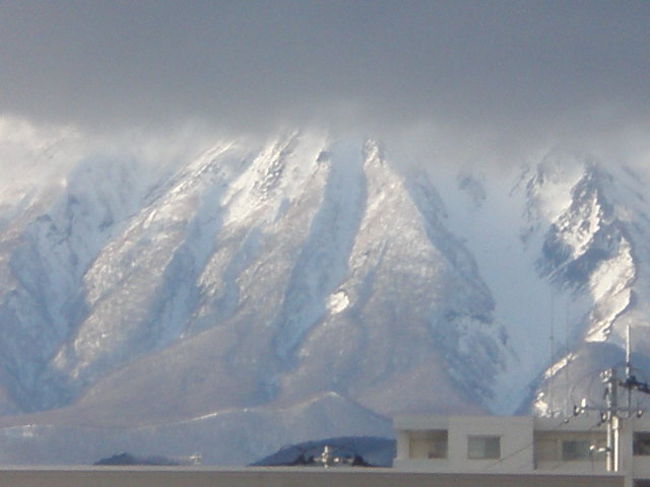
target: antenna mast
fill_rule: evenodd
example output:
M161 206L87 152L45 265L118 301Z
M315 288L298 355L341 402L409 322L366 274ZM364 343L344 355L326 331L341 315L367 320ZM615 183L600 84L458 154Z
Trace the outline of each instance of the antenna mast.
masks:
M625 370L626 382L632 377L631 354L631 327L628 322L626 329L626 345L625 366ZM627 408L630 409L632 408L632 388L627 388ZM631 412L628 410L628 417L631 417Z

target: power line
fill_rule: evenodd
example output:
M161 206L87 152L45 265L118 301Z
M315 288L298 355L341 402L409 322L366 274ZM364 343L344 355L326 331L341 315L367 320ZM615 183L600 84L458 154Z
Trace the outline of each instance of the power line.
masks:
M643 415L643 410L632 410L631 405L631 394L634 390L650 395L650 387L648 383L639 381L632 373L631 354L631 332L629 324L627 328L626 347L625 374L624 380L619 380L617 367L605 370L600 374L605 388L604 396L605 400L605 408L588 406L585 398L579 406L574 406L574 415L578 415L590 410L600 412L600 424L605 424L607 428L607 445L605 449L607 470L613 472L618 472L620 468L620 435L624 419L630 418L633 413L639 416ZM620 407L619 402L619 386L627 390L628 394L626 407Z

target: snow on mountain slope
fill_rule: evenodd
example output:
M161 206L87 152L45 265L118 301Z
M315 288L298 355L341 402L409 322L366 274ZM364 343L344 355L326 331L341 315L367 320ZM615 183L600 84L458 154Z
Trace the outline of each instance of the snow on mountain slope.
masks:
M590 348L588 344L607 342L620 352L625 325L631 324L638 329L637 340L644 341L647 318L647 289L644 264L647 247L641 233L647 221L648 207L643 197L644 178L627 168L600 162L591 157L554 151L532 163L495 179L492 173L486 177L474 168L468 170L458 178L458 192L447 191L443 196L450 206L450 228L465 239L496 302L496 318L505 327L510 347L517 353L497 381L494 408L498 411L512 411L527 407L532 397L536 395L535 409L538 413L555 414L572 406L569 394L578 400L586 367L575 361L589 362L592 368L591 375L613 365L610 353L600 356L601 346Z
M438 175L440 191L449 215L448 226L462 241L477 263L478 270L494 302L492 317L495 328L500 329L504 341L513 353L506 356L506 362L497 375L489 405L492 410L507 413L515 411L530 393L537 376L547 365L551 356L549 340L553 303L560 309L565 299L548 280L539 274L536 264L536 249L521 236L529 223L526 218L526 193L520 182L520 169L513 169L506 172L486 173L477 165L463 168L457 172L442 172ZM535 224L544 225L543 219Z
M566 407L562 402L568 387L575 402L585 395L595 395L585 382L571 381L572 367L593 379L600 369L620 364L626 327L631 324L638 354L636 360L643 362L647 358L648 291L646 263L649 257L645 226L650 210L644 196L645 183L643 178L624 167L611 167L607 169L597 162L588 161L583 164L583 175L571 189L571 205L559 214L544 237L540 267L542 272L557 280L574 295L590 299L589 309L582 315L576 317L572 339L575 350L570 350L547 370L535 406L537 410L545 412ZM610 353L603 355L601 343L609 346ZM591 369L585 371L586 364L591 364Z
M648 207L643 195L643 178L626 169L578 156L553 152L521 168L499 171L441 166L434 171L407 170L400 153L384 152L379 142L354 138L331 140L324 132L289 132L267 141L238 140L219 142L194 159L146 172L137 160L86 155L67 163L62 182L0 211L0 409L6 414L35 412L28 416L5 416L1 440L24 455L57 443L80 423L79 438L97 458L114 453L95 448L103 443L149 454L177 454L144 448L163 438L191 450L180 438L185 427L200 447L213 449L211 463L247 462L290 442L352 433L385 434L385 418L402 412L511 412L535 404L537 411L549 414L567 405L567 393L587 367L604 365L620 351L622 325L632 321L638 331L638 353L647 353L648 282L643 262L650 258L647 235ZM207 430L233 444L232 452L205 438L192 418L221 418ZM13 151L14 157L37 157L38 150ZM87 461L81 448L64 461ZM294 412L315 397L319 406ZM120 425L113 437L102 425ZM21 421L36 425L19 434ZM298 415L289 425L286 410Z
M83 278L84 305L90 310L76 330L74 341L65 344L53 361L55 371L83 385L91 381L106 368L166 344L178 337L187 314L191 312L193 293L192 283L211 250L210 243L219 225L219 215L214 212L222 187L222 172L228 172L229 157L239 159L240 153L232 157L230 145L213 149L192 165L191 172L172 179L164 194L155 196L152 202L132 217L124 231L105 246L87 269Z
M365 146L366 206L348 261L348 275L332 292L330 299L344 299L349 304L331 310L311 332L298 352L299 366L283 379L283 389L293 398L295 390L332 388L351 397L368 407L386 414L409 410L413 411L462 409L472 402L462 397L469 392L477 399L490 395L489 382L500 366L505 352L489 322L492 302L469 256L442 224L440 203L427 179L418 180L411 189L405 180L393 171L375 143L369 142ZM454 328L467 330L462 336Z
M648 209L643 197L643 177L611 163L606 166L590 157L554 151L519 168L483 172L478 164L464 168L458 172L439 171L441 194L449 212L448 227L461 238L478 264L479 271L495 302L494 321L503 328L509 348L513 350L495 383L493 399L488 403L494 411L509 412L526 409L538 386L552 376L557 376L557 405L547 404L543 398L537 404L537 412L549 413L567 407L567 388L575 389L581 366L571 364L583 342L611 341L620 348L623 325L629 323L642 330L647 322L647 286L642 276L644 255L640 250L647 240L638 235L646 225ZM593 360L602 368L613 365L604 358ZM571 367L577 368L572 380ZM643 332L636 339L645 340Z
M477 410L482 403L466 399L465 390L490 395L489 381L502 364L504 350L489 322L491 301L469 256L443 227L434 189L423 178L409 191L403 178L393 171L380 154L376 144L369 143L363 156L360 145L347 142L327 146L315 145L311 155L314 172L305 178L305 188L279 217L275 213L278 207L270 197L257 211L274 213L268 226L265 219L242 217L228 221L218 233L214 252L197 278L199 294L197 311L189 315L179 339L159 351L129 363L92 386L80 402L102 411L120 411L131 403L131 414L176 418L216 408L245 407L266 402L286 405L330 389L385 415L402 409L423 411L432 408ZM449 320L468 331L461 336L449 333ZM331 309L333 296L344 296L349 305ZM178 287L189 281L177 272ZM422 381L428 387L414 387L414 381ZM280 166L272 157L267 166ZM443 252L436 249L434 245L447 245ZM258 161L251 166L259 174ZM291 163L291 153L282 155ZM420 200L414 204L411 193Z
M507 354L501 330L492 325L493 301L467 249L445 228L443 205L424 174L409 179L399 174L373 141L348 140L334 141L319 133L290 133L259 146L238 142L218 144L170 176L141 179L136 164L76 163L58 197L40 207L22 228L14 224L3 236L18 235L6 242L8 283L14 278L16 291L4 287L2 344L15 350L15 363L4 362L14 381L5 380L6 412L42 410L67 404L72 416L80 420L129 423L177 421L218 411L255 407L286 408L329 390L383 415L401 411L481 409L492 393L491 385ZM17 292L25 314L14 313ZM35 335L13 339L10 329Z
M16 381L7 385L13 389L15 398L22 408L29 410L49 407L58 403L57 392L39 382L39 377L59 345L68 339L86 306L80 287L86 269L120 226L120 221L138 206L138 193L142 197L141 178L136 178L137 165L133 161L82 160L66 177L65 184L54 193L51 189L47 197L36 202L20 217L12 220L0 237L3 243L3 257L0 263L4 277L0 313L5 332L2 342L5 370L10 370Z

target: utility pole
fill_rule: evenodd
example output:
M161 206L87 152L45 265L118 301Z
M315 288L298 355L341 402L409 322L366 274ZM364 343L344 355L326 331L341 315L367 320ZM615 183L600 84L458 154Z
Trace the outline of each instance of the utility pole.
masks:
M618 398L618 381L616 369L612 368L603 372L602 376L606 388L605 392L606 408L602 417L607 426L606 469L611 472L618 472L620 463L620 429L621 423L619 415Z
M594 444L590 449L596 453L606 453L606 469L610 472L618 472L620 468L620 443L621 421L619 414L622 411L618 404L618 390L619 382L616 369L612 368L602 372L601 377L605 386L605 405L604 409L596 407L588 406L586 399L583 399L580 406L574 406L574 415L582 414L588 411L597 411L600 416L600 421L598 425L606 424L606 448L597 449Z
M633 373L631 361L631 334L629 324L627 328L625 359L625 379L620 381L616 368L604 370L601 375L605 388L604 396L605 402L605 408L590 407L584 398L580 406L574 406L574 416L589 411L598 411L600 415L600 424L606 424L606 448L598 450L594 448L594 451L606 453L606 467L609 472L619 472L621 468L621 450L620 439L623 422L623 418L631 418L634 413L639 418L644 412L640 410L632 410L632 392L636 390L650 395L650 384L638 381ZM626 407L619 406L619 386L627 390L627 402Z

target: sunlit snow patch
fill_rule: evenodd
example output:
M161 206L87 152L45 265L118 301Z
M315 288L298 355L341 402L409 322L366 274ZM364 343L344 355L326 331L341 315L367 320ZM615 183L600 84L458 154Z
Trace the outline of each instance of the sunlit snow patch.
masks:
M337 314L343 311L349 306L350 302L347 294L343 291L339 291L330 295L328 302L328 308L331 314Z

